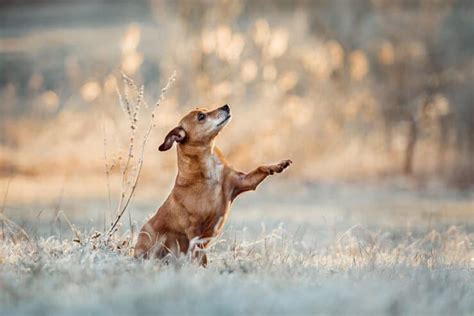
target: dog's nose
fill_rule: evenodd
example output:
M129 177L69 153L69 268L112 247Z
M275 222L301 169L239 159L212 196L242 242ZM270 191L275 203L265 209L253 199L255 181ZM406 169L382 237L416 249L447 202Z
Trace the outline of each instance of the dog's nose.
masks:
M227 104L223 106L222 105L221 109L228 113L230 113L230 108Z

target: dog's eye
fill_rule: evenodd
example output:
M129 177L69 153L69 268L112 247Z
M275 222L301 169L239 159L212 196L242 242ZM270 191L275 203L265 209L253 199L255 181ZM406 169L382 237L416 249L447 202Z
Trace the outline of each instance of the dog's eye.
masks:
M198 121L202 121L206 118L206 114L202 112L200 112L197 117L198 119Z

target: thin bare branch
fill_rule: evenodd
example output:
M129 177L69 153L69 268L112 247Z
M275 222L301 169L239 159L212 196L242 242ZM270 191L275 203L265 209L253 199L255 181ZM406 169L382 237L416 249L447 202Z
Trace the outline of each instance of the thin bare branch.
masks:
M117 215L110 227L106 235L110 237L115 232L116 228L127 208L135 192L142 168L144 160L144 151L152 130L155 125L154 122L156 114L155 113L161 102L164 98L165 94L175 80L176 78L176 72L173 72L166 85L161 91L160 95L153 109L149 120L147 129L143 137L141 145L139 148L140 154L138 157L137 163L134 169L132 180L128 182L128 171L132 158L133 160L134 143L137 130L132 128L128 156L123 170L122 171L122 190L119 201ZM137 90L137 103L143 99L143 86L140 88L134 84L133 80L122 73L123 78L127 85ZM131 214L129 214L130 225L132 225L131 220ZM130 187L129 191L126 187Z

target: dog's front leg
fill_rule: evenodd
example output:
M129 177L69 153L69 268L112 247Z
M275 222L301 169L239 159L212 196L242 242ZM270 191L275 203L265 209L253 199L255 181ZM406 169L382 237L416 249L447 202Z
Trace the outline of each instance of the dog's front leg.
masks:
M266 177L275 173L280 173L288 167L289 167L292 162L291 160L284 160L279 163L274 165L265 166L261 166L257 168L253 171L247 174L242 173L238 173L233 184L232 200L236 198L240 194L247 191L251 190L255 190L257 187Z
M206 241L200 240L201 229L195 225L191 225L186 231L186 234L189 241L189 246L187 251L191 256L193 260L197 259L197 260L201 266L206 267L208 263L207 256L204 250L205 250L206 246L209 243ZM190 221L193 222L195 221Z

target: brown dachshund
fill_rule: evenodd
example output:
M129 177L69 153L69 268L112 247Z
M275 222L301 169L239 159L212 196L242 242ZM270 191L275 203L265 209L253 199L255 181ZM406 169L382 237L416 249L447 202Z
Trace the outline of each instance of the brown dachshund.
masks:
M194 256L199 258L201 264L207 265L207 258L205 253L196 251L206 247L210 240L221 232L228 216L231 203L237 196L246 191L253 190L268 176L276 173L280 173L293 162L287 159L275 165L261 166L246 174L235 170L229 166L221 152L214 144L215 138L231 118L230 108L227 104L212 111L197 109L189 113L180 121L178 126L169 132L159 150L166 151L172 147L173 143L177 143L178 172L174 187L164 203L142 228L135 247L135 257L142 258L156 257L161 259L170 253L176 254L190 251Z

